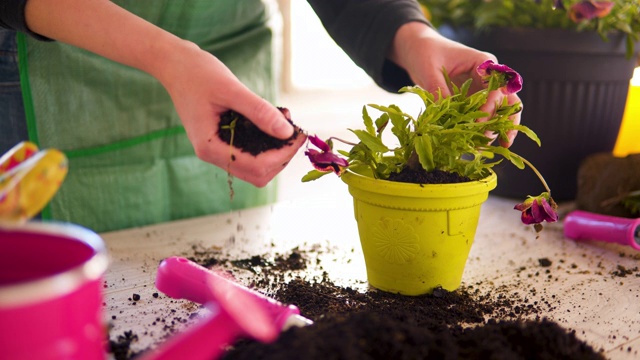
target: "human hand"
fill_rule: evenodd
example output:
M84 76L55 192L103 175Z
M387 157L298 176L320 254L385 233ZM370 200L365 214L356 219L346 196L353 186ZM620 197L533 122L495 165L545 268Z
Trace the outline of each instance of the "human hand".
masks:
M486 60L498 61L494 55L471 48L442 36L437 31L423 23L414 22L403 25L397 32L389 54L389 58L407 71L414 83L437 96L440 90L443 96L449 96L451 92L444 77L442 70L445 69L453 83L459 86L469 78L474 79L470 91L475 92L484 87L483 81L475 69ZM498 91L492 91L487 101L480 110L493 115L497 104L501 104L505 96L509 105L521 102L519 97L515 94L505 95ZM507 133L508 141L500 140L500 145L507 147L511 146L517 134L516 130ZM516 124L520 124L521 112L512 117L512 121ZM487 134L494 138L495 134ZM486 118L478 121L486 121Z
M283 169L305 141L305 136L299 136L291 146L265 152L255 157L247 153L243 153L220 140L217 135L220 114L230 109L241 113L267 134L284 139L293 135L293 128L277 108L255 94L240 82L223 63L191 42L185 41L108 1L64 0L30 0L25 7L25 18L30 29L36 33L89 51L112 60L141 70L150 74L160 81L169 93L197 156L201 159L225 169L232 175L260 187L264 186Z
M271 104L254 93L239 81L227 67L214 56L189 43L181 49L174 49L173 59L166 59L163 70L158 72L156 77L161 81L169 93L197 156L202 160L213 164L227 171L232 175L259 187L267 185L288 163L305 141L307 136L300 134L289 146L285 146L280 149L266 151L255 156L231 146L220 139L218 135L220 115L228 110L232 109L248 118L259 128L266 133L277 138L284 139L291 137L294 130L281 111Z

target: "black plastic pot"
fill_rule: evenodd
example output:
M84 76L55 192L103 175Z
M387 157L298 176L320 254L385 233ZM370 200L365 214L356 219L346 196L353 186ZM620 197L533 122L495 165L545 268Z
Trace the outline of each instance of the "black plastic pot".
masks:
M503 29L485 33L478 33L472 30L444 27L439 30L445 36L474 48L493 53L500 62L513 68L523 76L525 88L518 94L525 105L521 122L536 132L542 141L542 148L522 135L516 140L511 150L531 161L542 173L552 190L555 201L566 201L575 199L577 187L577 171L582 160L592 153L613 151L623 116L630 81L637 59L626 59L625 36L613 36L606 42L595 32L578 32L556 29ZM506 161L495 167L499 179L497 188L491 193L505 197L522 198L526 195L536 195L544 189L531 169L520 170Z

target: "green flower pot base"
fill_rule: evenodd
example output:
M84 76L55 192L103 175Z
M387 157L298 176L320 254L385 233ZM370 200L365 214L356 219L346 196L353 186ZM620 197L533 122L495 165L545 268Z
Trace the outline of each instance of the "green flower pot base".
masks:
M348 184L350 193L354 200L354 211L367 270L368 281L371 286L384 291L406 295L420 295L430 293L438 286L450 291L459 288L470 249L474 240L482 203L488 198L488 193L498 185L495 173L483 180L465 183L424 185L401 183L379 180L350 171L342 176L343 181Z

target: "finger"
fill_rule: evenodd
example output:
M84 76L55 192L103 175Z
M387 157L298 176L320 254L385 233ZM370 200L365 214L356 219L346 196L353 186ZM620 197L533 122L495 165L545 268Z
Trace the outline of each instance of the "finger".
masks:
M259 128L267 134L280 139L287 139L293 135L294 128L287 120L281 111L264 99L252 92L247 88L243 88L231 99L230 107L246 117Z
M264 187L280 172L284 169L295 155L299 149L303 146L307 139L306 135L300 134L291 144L279 149L275 149L269 150L260 154L255 157L246 153L234 153L234 160L229 165L228 171L233 175L258 187Z
M511 105L515 104L519 102L521 103L521 111L516 114L512 115L510 118L515 125L521 124L521 116L523 109L523 105L520 98L515 94L511 94L507 96L508 104ZM517 130L511 130L507 132L507 141L501 140L499 141L500 145L508 149L514 142L518 132Z
M482 117L477 120L479 122L485 122L489 120L495 113L497 105L501 103L504 95L500 91L492 91L488 93L487 101L479 109L480 111L490 114L486 117ZM489 144L493 142L496 138L498 134L491 132L486 132L485 135L490 139Z
M444 77L440 76L433 80L428 82L426 81L416 82L418 85L435 96L437 100L437 98L441 95L443 98L451 95L451 92L445 81Z

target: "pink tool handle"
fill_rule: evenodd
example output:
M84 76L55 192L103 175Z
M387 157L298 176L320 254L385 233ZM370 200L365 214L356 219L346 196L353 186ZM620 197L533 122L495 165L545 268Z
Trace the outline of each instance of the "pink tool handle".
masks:
M597 214L580 210L576 210L569 213L564 220L564 232L565 236L574 240L594 240L621 244L630 246L636 250L640 250L640 219L633 219Z
M231 344L238 338L246 335L244 331L232 317L219 305L215 303L210 303L206 306L213 312L183 332L173 336L153 350L144 354L140 360L171 360L188 358L190 360L211 360L218 359L221 354L225 351L225 348Z
M156 279L156 288L168 296L177 299L185 299L202 304L217 300L210 287L220 287L227 288L231 286L256 299L256 303L263 307L264 311L269 315L278 329L282 329L290 316L300 314L299 309L293 305L286 305L264 295L225 278L208 269L197 264L185 258L175 256L164 259L159 266Z

